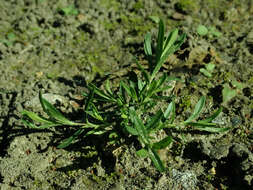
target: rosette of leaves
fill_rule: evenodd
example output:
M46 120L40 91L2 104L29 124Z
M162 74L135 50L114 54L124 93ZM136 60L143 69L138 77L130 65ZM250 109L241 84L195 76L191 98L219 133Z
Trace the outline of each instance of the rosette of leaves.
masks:
M44 110L47 114L48 118L43 117L29 111L25 110L22 113L24 117L22 120L27 126L35 128L48 128L63 125L79 127L75 133L60 144L57 148L64 148L70 145L72 141L78 137L84 138L89 135L100 135L106 133L113 138L112 142L117 144L117 140L125 136L123 135L136 137L142 147L136 154L142 157L149 157L156 168L161 172L166 171L165 167L158 154L157 151L166 147L173 142L173 136L169 132L163 139L156 141L152 135L161 130L169 130L173 128L181 128L185 126L191 126L199 130L211 132L223 132L228 130L228 128L219 128L212 122L219 114L222 110L221 108L209 117L203 120L197 120L205 104L205 97L201 97L196 105L192 114L189 118L181 122L175 121L176 115L176 108L173 96L167 97L161 96L161 92L173 88L167 83L172 80L177 80L170 77L166 74L159 76L158 73L163 64L167 60L168 56L178 50L186 38L185 34L179 35L179 31L175 29L165 36L164 23L160 19L158 35L155 49L152 45L150 32L145 36L144 43L144 49L149 65L147 71L137 60L136 63L141 73L138 77L137 73L133 78L120 82L118 88L113 91L109 81L105 82L104 91L93 84L88 84L89 93L84 93L85 98L84 113L84 123L79 123L73 122L67 119L52 105L39 94L40 102ZM166 109L159 109L155 112L151 111L159 102L165 100L170 101ZM35 125L36 122L42 124L39 126Z

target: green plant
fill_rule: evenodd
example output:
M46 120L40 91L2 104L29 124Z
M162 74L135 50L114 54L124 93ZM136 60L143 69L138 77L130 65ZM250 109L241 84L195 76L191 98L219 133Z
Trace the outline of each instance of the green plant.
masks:
M16 40L17 37L16 36L14 33L10 32L11 33L8 33L5 39L1 39L0 42L1 42L8 46L8 47L13 45L13 44Z
M223 84L223 88L222 93L223 102L221 103L226 104L228 102L238 94L242 92L242 89L246 86L242 83L237 81L238 80L232 79L231 84L231 85L228 83Z
M215 65L214 63L209 63L205 65L205 68L201 68L200 71L202 73L207 77L211 78L212 76L212 72L214 71Z
M173 95L169 96L162 96L161 92L172 89L172 86L168 85L169 82L177 79L169 77L166 73L162 74L158 73L163 64L171 53L176 51L182 44L186 38L185 34L179 35L177 29L173 30L165 37L164 24L160 19L158 35L156 43L155 53L153 55L153 49L151 43L151 34L149 33L145 36L144 43L144 50L148 60L149 66L146 70L137 60L136 63L141 73L139 76L134 73L132 77L128 80L120 82L119 87L113 90L109 81L107 79L103 91L92 83L88 85L89 93L84 93L85 98L84 115L83 123L79 123L73 122L65 118L61 113L39 94L39 98L44 111L48 115L48 119L26 110L22 111L23 117L22 121L28 126L34 128L48 128L62 125L73 126L79 126L76 132L70 137L64 140L57 148L64 148L70 145L73 140L80 136L85 137L89 135L99 135L107 133L112 143L117 143L118 139L130 136L133 136L137 138L142 148L137 151L137 155L144 157L149 157L152 161L155 167L161 172L165 171L165 167L158 154L157 151L166 147L173 142L173 137L171 134L171 129L175 128L179 130L186 126L192 126L199 130L211 132L222 132L229 129L216 127L212 120L216 118L222 110L220 107L213 115L203 120L196 121L205 104L205 97L201 97L192 114L189 118L182 122L175 122L176 114L176 107ZM157 140L156 133L164 129L166 135L161 139ZM159 106L159 103L171 101L165 108ZM40 123L43 125L37 126L35 123Z
M74 5L70 5L68 6L63 8L59 8L59 11L61 11L65 14L63 15L78 15L78 11Z
M208 35L208 37L219 37L223 34L222 33L218 31L215 27L208 27L207 29L207 27L203 25L199 25L196 30L197 30L197 32L200 36L204 36Z

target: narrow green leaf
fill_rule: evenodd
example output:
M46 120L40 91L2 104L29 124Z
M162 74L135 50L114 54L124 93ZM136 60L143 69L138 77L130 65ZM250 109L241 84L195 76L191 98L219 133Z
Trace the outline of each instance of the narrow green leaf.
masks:
M23 118L21 118L21 120L24 124L25 125L31 128L38 128L35 124Z
M65 125L75 125L77 124L65 118L54 106L45 99L42 96L41 92L40 91L39 96L40 102L42 106L44 111L48 114L49 117L54 119L59 122Z
M96 119L100 121L104 121L103 118L98 112L95 106L94 105L90 108L93 110L88 110L84 112L88 114L91 116Z
M163 114L162 110L160 110L157 112L156 113L147 124L146 127L146 128L148 131L152 131L154 129L159 125L162 118L163 118Z
M86 97L88 98L86 100L84 109L85 111L88 110L89 107L91 102L92 102L94 94L94 89L92 89L89 93L89 95L88 93Z
M37 129L45 129L59 126L62 126L62 124L58 123L54 123L50 124L45 124L38 126L37 125Z
M186 124L194 127L213 127L217 125L215 123L211 123L199 122L189 122Z
M101 90L94 85L93 84L89 84L89 87L94 90L94 93L103 98L107 100L107 101L110 100L108 101L113 101L113 99L111 97Z
M144 69L140 63L136 60L136 63L138 67L141 71L143 76L144 76L146 83L149 83L150 79L149 73Z
M149 140L147 134L147 132L143 123L139 118L137 115L135 110L134 107L130 107L129 113L130 117L131 120L134 125L136 130L137 130L138 134L138 137L139 135L144 144L149 144Z
M232 128L226 127L228 128L221 128L209 126L205 126L203 125L202 127L202 122L200 125L196 125L192 127L196 128L201 131L205 131L213 133L225 132L231 129Z
M138 79L137 83L138 87L138 91L142 91L142 90L144 86L144 84L142 80L140 79Z
M171 86L169 85L164 87L158 88L154 91L154 95L155 94L159 92L167 91L173 87L174 86Z
M138 135L138 131L134 128L130 126L125 126L126 129L129 134L130 132L130 134L135 136Z
M178 36L178 29L174 29L168 36L165 42L164 48L162 56L167 52L176 41Z
M153 80L157 73L159 71L166 59L165 57L164 59L164 56L160 58L157 63L153 71L152 72L151 76L150 81L154 81Z
M184 82L182 79L172 76L168 76L167 81L168 82L175 81Z
M175 110L175 104L173 100L168 106L165 112L164 113L164 118L167 119L171 116L169 115L172 115Z
M168 75L165 73L163 73L163 76L159 78L158 82L157 83L157 88L160 88L164 83L164 81L165 83L168 78Z
M148 151L145 149L143 148L139 150L135 153L140 157L145 158L149 156Z
M156 60L158 61L160 58L162 54L163 50L164 34L164 24L162 20L160 20L159 23L159 28L157 40L156 55Z
M158 171L163 172L165 171L165 168L160 158L155 149L151 148L148 148L148 152L149 156L152 161L154 165L158 170Z
M153 80L155 76L162 66L165 61L165 59L162 59L160 58L157 63L152 73L151 78L151 82Z
M113 94L111 90L111 86L109 80L106 80L106 82L105 87L108 94L110 94L110 96L113 96Z
M186 34L185 33L181 35L180 35L178 39L172 47L169 49L173 48L172 49L173 52L172 53L176 51L177 51L184 42L186 38Z
M170 118L169 123L172 124L174 122L175 118L175 103L173 99L172 101L168 106L165 112L164 113L164 117L166 120Z
M186 38L186 34L184 33L180 35L175 44L178 46L181 46L184 42Z
M95 105L92 103L91 105L90 103L92 110L93 115L94 113L95 118L101 121L103 121L103 118L99 113Z
M136 91L134 87L130 86L131 97L132 97L134 101L138 102L138 97Z
M121 103L126 103L127 101L127 99L125 91L121 83L120 83L119 87L119 91L117 95L118 95L117 101L118 105L121 105Z
M161 65L166 61L170 54L172 54L180 48L180 47L183 43L186 37L186 34L182 34L179 38L175 43L171 45L171 47L163 51L163 54L161 56L159 65Z
M40 116L39 116L36 114L32 112L25 110L24 110L20 113L24 116L26 116L33 120L37 122L46 123L52 124L52 121L49 120Z
M84 97L88 97L89 94L85 92L82 92L82 94Z
M223 99L223 103L226 103L227 102L237 95L237 91L236 89L232 89L229 85L230 84L225 83L223 86L222 95Z
M126 102L123 97L119 94L117 99L115 100L117 100L117 104L119 107L124 106L122 105Z
M211 122L222 112L223 108L221 106L218 110L209 117L203 120L199 121L200 122L206 123Z
M27 126L31 128L38 129L44 129L58 126L63 125L58 123L54 123L52 122L53 123L48 123L38 126L34 124L34 123L27 120L23 118L20 120Z
M163 64L167 59L169 55L173 53L181 46L184 41L186 37L186 34L182 34L184 35L181 35L177 41L169 48L163 51L162 55L160 57L156 62L156 65L151 75L151 79L150 80L152 81L157 73L159 71Z
M76 139L84 130L85 129L78 129L72 136L64 140L63 141L60 145L57 146L57 148L65 148L70 145L72 141Z
M128 95L131 97L132 93L131 94L130 86L129 86L125 83L122 81L120 81L120 86L124 88Z
M90 90L89 94L86 94L86 99L84 109L84 121L87 122L88 121L87 112L90 106L90 104L93 100L94 94L94 90L92 87L92 90Z
M95 125L91 124L93 125L87 124L89 125L95 127L83 135L83 139L84 138L90 135L101 135L108 132L110 130L105 128L105 127L109 125L108 124L104 125Z
M152 56L151 40L151 35L152 34L148 33L145 35L144 42L144 51L147 56Z
M146 100L148 100L148 98L149 98L154 94L157 87L158 82L155 80L154 79L151 83L151 84L148 85L148 88L145 99L144 98L144 102Z
M157 150L166 148L169 144L171 144L173 140L171 136L168 136L158 142L154 143L152 146L153 149Z
M204 107L205 103L205 98L206 97L202 96L196 105L192 114L186 121L183 122L186 124L190 122L195 119L197 119L197 118L201 112Z
M150 19L154 22L158 24L160 20L161 19L157 16L149 16Z

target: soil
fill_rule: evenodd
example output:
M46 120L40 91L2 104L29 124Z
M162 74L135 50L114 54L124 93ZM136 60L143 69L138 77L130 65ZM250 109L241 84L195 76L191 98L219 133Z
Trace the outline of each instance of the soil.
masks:
M253 0L135 0L131 1L123 0L59 0L0 0L0 106L0 186L2 190L37 189L123 189L155 189L159 190L200 189L241 189L253 189L253 36ZM228 132L215 134L191 132L184 134L184 142L180 141L180 133L172 146L163 152L164 161L170 170L161 174L154 167L149 159L140 158L135 154L137 147L134 142L124 143L116 147L104 148L107 142L101 137L97 136L81 139L64 149L55 148L62 139L66 138L74 132L73 128L60 127L47 130L38 130L25 127L21 120L21 111L25 109L38 113L42 111L38 99L39 90L43 92L44 96L53 103L71 120L81 120L83 108L82 92L87 91L87 84L91 82L98 84L106 78L110 78L112 82L125 79L122 73L131 70L133 63L133 56L143 60L143 40L146 33L151 32L155 38L158 26L149 16L155 16L164 20L167 31L178 28L187 35L187 39L179 51L172 55L160 71L181 78L185 82L177 84L177 119L183 119L190 114L201 95L207 96L207 106L206 115L220 106L224 108L222 114L216 122L222 126L232 128ZM209 32L205 35L199 35L197 30L199 25L205 25ZM205 68L211 63L215 65L214 69L209 71ZM201 70L205 69L210 74L204 74Z

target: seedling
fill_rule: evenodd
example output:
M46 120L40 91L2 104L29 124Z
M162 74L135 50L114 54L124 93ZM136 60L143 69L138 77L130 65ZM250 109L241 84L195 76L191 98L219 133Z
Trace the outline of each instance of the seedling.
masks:
M155 167L161 172L165 171L166 169L157 151L161 149L165 148L173 142L173 137L170 131L174 128L179 130L187 126L191 126L196 129L203 131L214 132L224 132L230 128L219 128L212 122L219 114L222 110L221 108L209 117L202 120L197 120L205 104L205 96L201 97L199 101L196 105L192 114L189 118L184 121L176 121L176 107L173 94L169 96L161 96L162 92L171 89L173 86L168 85L171 80L175 80L167 75L158 73L164 62L167 60L168 56L178 50L186 38L185 34L179 35L179 31L175 28L165 37L164 24L160 19L156 46L154 49L151 43L151 34L149 33L145 36L144 43L144 51L149 63L149 68L145 69L136 59L136 64L141 72L132 79L120 82L118 88L113 91L109 80L104 85L104 90L102 90L92 83L88 85L89 93L84 93L85 99L83 123L79 123L73 122L67 119L52 105L44 98L40 92L39 97L44 112L48 115L48 119L26 110L22 112L23 116L22 120L27 126L40 129L45 128L55 127L63 125L79 127L72 136L62 141L58 148L64 148L70 145L72 141L78 137L86 138L89 135L95 135L108 134L109 137L113 137L113 143L117 143L117 139L133 136L137 139L142 147L136 154L142 157L149 157L152 161ZM165 130L165 136L161 139L156 139L156 133L161 130ZM168 105L163 108L158 106L160 102L165 103L169 101ZM37 127L36 123L42 124Z
M231 82L231 85L232 87L227 83L224 84L223 87L222 93L223 101L222 103L225 104L228 102L238 94L240 93L245 86L243 83L236 81L238 80L233 79Z
M202 73L206 76L210 78L212 77L212 73L215 67L215 64L211 63L209 63L205 65L205 68L201 68L200 71Z
M200 36L204 36L208 35L208 37L219 37L223 34L222 33L218 31L215 27L208 27L207 29L207 27L203 25L199 25L197 28L197 32Z
M8 47L11 46L12 46L16 39L16 35L15 34L11 32L12 33L8 33L5 39L0 40L0 42L1 42L8 46Z
M78 11L75 7L74 5L70 5L68 6L60 9L58 9L64 13L64 15L78 15Z

